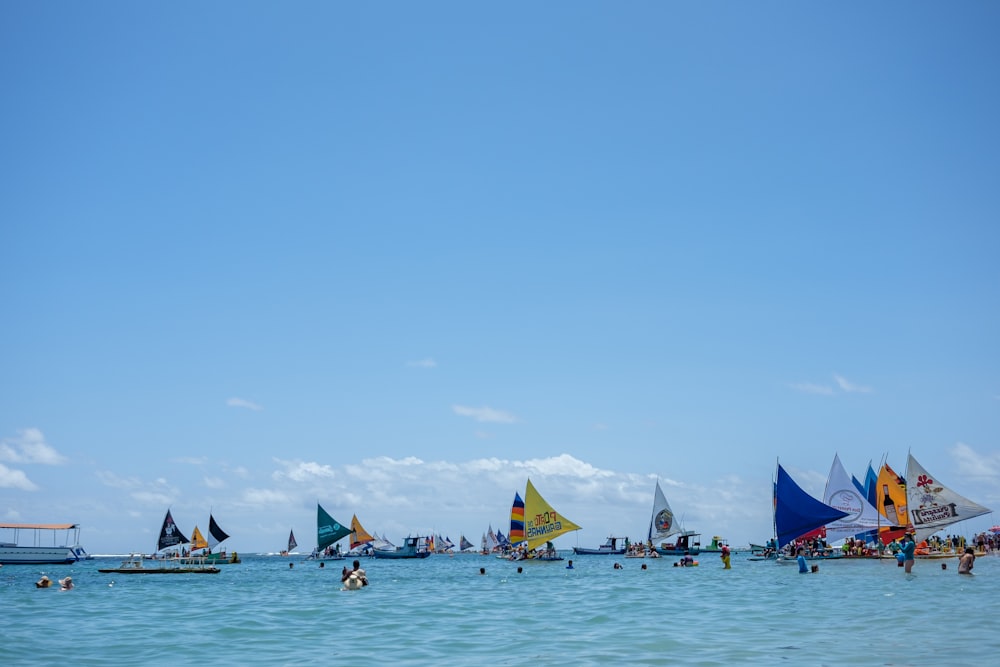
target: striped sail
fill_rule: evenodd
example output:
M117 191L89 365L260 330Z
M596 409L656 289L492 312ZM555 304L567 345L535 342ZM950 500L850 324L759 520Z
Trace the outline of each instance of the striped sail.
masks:
M509 541L511 545L516 546L525 540L525 503L516 491L511 511Z

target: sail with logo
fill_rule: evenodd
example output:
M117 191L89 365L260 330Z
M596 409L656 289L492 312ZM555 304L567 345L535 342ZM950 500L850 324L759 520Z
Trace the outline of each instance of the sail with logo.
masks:
M512 508L511 534L508 539L514 548L523 547L519 550L522 556L539 560L563 560L557 554L552 542L555 538L568 532L579 530L580 526L571 521L554 509L538 492L528 478L523 502L517 492ZM523 533L518 534L518 518L523 518ZM546 549L538 550L543 544Z
M317 546L309 558L324 560L340 560L344 558L338 544L335 550L332 546L341 539L351 534L351 529L338 522L317 502Z
M921 542L934 533L957 522L988 514L991 510L960 495L943 484L937 477L933 478L909 453L906 472L906 485L907 503L916 541Z
M831 543L845 538L874 530L886 525L887 521L856 487L836 454L828 477L823 499L825 504L844 513L846 515L826 525L826 539Z
M176 547L191 542L188 538L183 535L177 526L172 517L170 510L168 509L163 522L157 545L157 552L172 547Z

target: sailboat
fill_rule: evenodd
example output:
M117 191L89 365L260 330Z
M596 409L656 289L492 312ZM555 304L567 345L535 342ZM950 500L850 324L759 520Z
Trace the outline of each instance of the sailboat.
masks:
M474 548L474 545L462 534L460 535L459 550L461 552L466 552L469 550Z
M654 501L647 539L647 545L659 555L697 555L700 551L699 533L689 530L681 530L657 480L654 493ZM655 546L656 541L665 539L674 535L678 536L675 543L661 542L659 546Z
M373 542L375 538L366 531L355 514L352 516L349 548L351 553L356 553L360 555L367 555L371 550Z
M209 527L206 547L208 551L205 555L207 561L216 564L235 564L241 562L237 552L227 556L225 549L220 552L213 553L212 550L221 543L230 537L224 532L215 520L213 515L210 513Z
M879 540L885 545L903 536L906 531L909 522L907 504L906 483L904 478L896 473L886 461L881 467L876 480L876 499L875 506L888 523L879 530Z
M317 546L308 558L312 560L343 560L345 556L341 554L339 545L332 549L332 545L344 537L350 535L351 529L340 524L317 502Z
M169 509L168 509L165 516L158 539L156 553L174 547L181 547L185 544L190 543L190 540L181 533L174 520Z
M289 534L287 546L286 550L282 551L280 555L287 556L291 554L294 548L298 546L298 544L294 536L294 532L292 528Z
M169 554L159 555L164 550L182 546L193 542L181 533L168 509L164 519L158 539L156 552L152 557L152 564L147 564L148 559L139 554L133 553L123 560L119 567L101 568L97 572L106 573L133 574L182 574L201 573L216 574L220 572L219 568L205 562L204 557L182 555L178 550ZM196 534L201 541L205 541L196 527Z
M511 514L511 531L508 539L515 550L513 557L518 559L527 558L535 560L553 561L562 560L552 544L552 540L563 534L582 528L557 512L537 491L528 478L526 486L526 491L523 501L516 492ZM539 551L538 547L545 545L545 549ZM522 524L518 530L518 520Z
M814 498L798 486L779 463L777 467L777 479L774 485L774 518L776 541L776 546L779 550L809 532L846 517L847 513L832 507Z
M837 454L835 454L825 489L823 500L825 504L845 513L843 518L826 524L826 536L828 541L833 542L877 529L886 524L886 520L858 489L844 468Z
M196 525L193 530L190 543L192 554L195 550L208 548L208 542L201 533L197 525Z
M912 454L908 454L906 474L906 486L907 502L916 541L920 543L937 531L961 521L988 514L991 510L968 499L951 490L938 479L932 477L916 460Z

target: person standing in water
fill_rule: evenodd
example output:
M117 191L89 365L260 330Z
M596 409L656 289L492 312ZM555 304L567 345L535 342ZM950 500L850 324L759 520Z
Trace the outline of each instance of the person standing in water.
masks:
M914 563L916 543L911 533L906 533L902 539L902 544L900 553L902 554L905 573L910 574Z
M971 547L966 547L964 554L961 556L958 567L958 573L971 575L974 566L975 556L974 549Z
M724 569L731 569L731 557L730 550L728 545L723 545L721 548L721 559L724 565Z

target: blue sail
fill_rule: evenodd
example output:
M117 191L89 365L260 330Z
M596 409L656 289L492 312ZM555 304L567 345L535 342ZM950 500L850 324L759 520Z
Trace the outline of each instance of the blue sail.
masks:
M799 487L779 463L774 492L775 514L775 528L779 547L786 545L798 537L815 529L847 516L849 514L833 508L814 498Z

